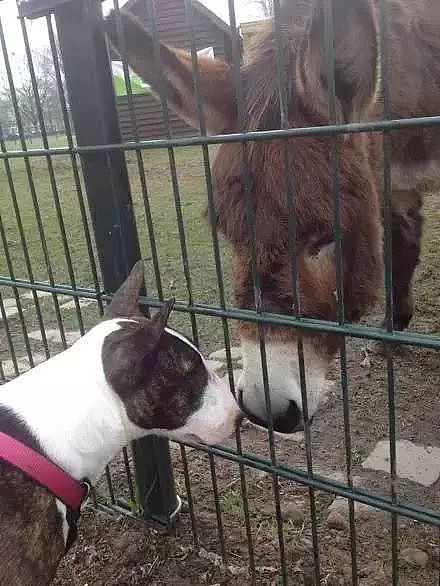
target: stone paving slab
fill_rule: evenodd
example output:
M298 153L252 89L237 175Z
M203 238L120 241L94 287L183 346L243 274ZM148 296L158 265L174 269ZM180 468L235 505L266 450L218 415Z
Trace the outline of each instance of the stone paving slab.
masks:
M8 378L14 378L16 375L12 359L6 360L1 362L4 375ZM28 357L24 357L17 359L17 365L21 374L29 370L30 370L30 363ZM46 356L44 354L36 353L33 356L34 366L38 365L46 360Z
M91 299L81 299L80 298L79 303L80 308L85 308L97 303L95 300ZM75 309L76 307L75 301L76 300L72 299L71 300L67 302L60 305L60 309Z
M52 343L62 344L62 341L60 331L57 329L47 329L45 333L46 333L47 342ZM79 339L81 335L79 330L74 330L72 331L65 331L66 342L70 346ZM42 341L42 335L40 330L34 330L36 331L29 332L28 337L34 340Z
M37 291L36 293L38 298L41 299L52 296L52 293L44 291ZM60 304L66 301L70 301L71 297L67 295L58 294L57 297L58 301ZM30 300L34 300L33 292L29 292L22 295L22 299Z
M214 371L218 371L223 369L226 368L226 364L223 362L216 360L209 359L205 361L208 367L214 370Z
M16 299L14 298L5 298L7 299L3 299L3 304L6 309L16 307Z
M37 291L36 293L38 298L43 298L51 296L51 293L44 291ZM34 296L33 297L33 292L27 292L29 293L24 293L22 296L23 299L33 300Z
M19 314L19 311L16 305L15 306L5 307L5 312L7 320L8 319L15 316ZM0 313L0 323L2 320L2 316ZM24 312L27 310L23 309L21 310Z
M440 448L428 446L417 445L407 440L400 440L396 442L396 450L397 458L396 467L397 476L413 481L426 487L430 486L440 478ZM390 446L388 440L379 441L374 450L362 464L363 469L370 469L390 473Z
M215 360L222 360L226 361L226 349L225 348L212 352L209 356L209 358ZM231 356L232 360L236 360L242 357L242 353L240 348L238 347L231 347Z

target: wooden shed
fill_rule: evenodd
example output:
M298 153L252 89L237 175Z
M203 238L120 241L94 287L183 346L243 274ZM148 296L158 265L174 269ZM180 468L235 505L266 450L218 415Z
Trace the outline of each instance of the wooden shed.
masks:
M228 24L198 1L193 0L193 25L197 50L213 47L215 57L232 62L232 35ZM162 41L176 47L190 49L191 45L190 36L186 22L185 5L184 0L155 0L155 20L158 38ZM153 94L135 94L133 98L139 135L140 139L149 139L166 138L166 134L161 103ZM118 107L120 124L123 140L130 140L134 138L127 96L119 96L118 101ZM128 0L122 10L131 12L151 30L151 25L146 0ZM180 137L194 135L196 131L170 111L170 122L172 137Z

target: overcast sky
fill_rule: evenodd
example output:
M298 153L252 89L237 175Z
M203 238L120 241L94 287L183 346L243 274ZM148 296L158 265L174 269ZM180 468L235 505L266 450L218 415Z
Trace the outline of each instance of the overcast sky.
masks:
M19 70L24 66L25 58L21 32L16 17L17 13L16 0L0 0L0 16L6 39L9 54L18 75ZM32 47L37 48L48 44L46 27L44 18L33 21L28 21L27 27ZM235 0L236 14L237 22L242 22L255 19L261 17L258 8L248 0ZM228 0L201 0L206 6L215 12L228 23ZM113 0L106 0L103 2L104 12L107 12L113 5ZM2 56L0 50L0 75L3 71L4 66ZM120 0L121 7L127 0Z

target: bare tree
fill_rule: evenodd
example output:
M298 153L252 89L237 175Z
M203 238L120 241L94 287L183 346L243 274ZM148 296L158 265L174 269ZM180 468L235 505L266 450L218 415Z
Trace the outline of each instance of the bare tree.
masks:
M9 94L8 95L4 89L0 94L0 131L3 137L9 136L15 133L15 126L13 110L12 105Z
M43 118L47 132L51 134L63 128L63 116L59 97L56 77L53 64L52 56L49 46L33 52L33 61L38 92ZM38 133L40 129L40 120L33 86L28 69L21 69L16 77L15 89L22 125L26 134ZM4 135L16 133L17 122L14 114L10 92L7 84L3 83L3 88L0 92L0 122Z
M248 0L248 4L252 4L258 6L260 9L263 15L267 18L271 16L273 16L274 10L274 0Z

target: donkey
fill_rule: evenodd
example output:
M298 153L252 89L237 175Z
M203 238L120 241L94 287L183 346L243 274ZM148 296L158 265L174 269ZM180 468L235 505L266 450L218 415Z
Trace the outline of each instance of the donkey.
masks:
M221 144L212 167L216 227L232 245L234 262L234 286L237 305L241 308L255 308L250 241L246 220L245 187L241 165L245 148L256 232L256 268L261 286L263 311L286 314L294 312L288 229L288 187L286 183L283 141L274 140L247 144ZM341 227L345 321L357 322L378 299L383 282L382 139L379 133L338 135ZM331 182L331 139L320 135L288 139L290 174L294 187L293 211L296 223L297 274L300 315L325 320L337 319L334 218ZM434 130L420 128L391 133L392 173L393 309L394 328L401 331L408 326L414 311L411 281L420 256L422 190L426 181L438 181L440 134ZM432 116L440 112L440 4L431 0L388 0L389 22L389 80L391 117ZM337 123L380 119L382 115L378 13L378 0L333 0L336 107ZM288 123L292 128L330 124L324 36L325 18L322 0L312 0L307 25L299 30L294 24L295 1L285 0L282 10L281 44L286 72ZM191 56L185 51L160 44L160 66L155 58L152 35L129 13L121 14L127 57L132 68L155 88L163 87L170 107L190 124L197 127L197 105L192 75ZM268 326L265 333L272 416L275 430L288 433L301 429L304 423L297 344L298 333L294 329ZM280 129L281 125L277 70L277 43L273 23L259 40L240 72L245 106L244 131ZM228 133L238 131L238 113L233 67L219 60L200 58L198 64L206 125L210 133ZM242 408L253 421L264 425L267 421L257 326L240 321L238 331L243 352L243 373L238 385ZM326 392L325 373L341 342L335 335L307 331L303 336L309 420ZM116 51L119 45L115 14L109 14L104 28Z

